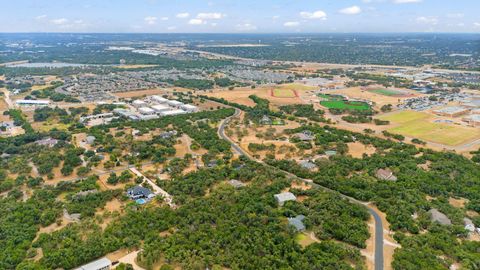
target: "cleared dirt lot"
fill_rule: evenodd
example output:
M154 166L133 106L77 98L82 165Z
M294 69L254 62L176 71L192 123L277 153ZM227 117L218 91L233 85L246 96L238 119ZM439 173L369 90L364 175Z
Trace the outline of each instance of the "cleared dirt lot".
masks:
M272 92L279 93L283 90L288 90L288 92L293 93L293 90L297 92L300 95L302 92L314 89L314 88L307 86L299 84L286 84L282 85L263 86L252 89L250 87L238 88L231 90L213 90L205 95L218 98L223 98L229 101L241 104L248 106L253 106L256 104L248 97L251 95L255 95L261 98L266 99L270 101L272 105L276 106L292 104L302 104L305 102L303 100L294 94L286 96L280 96L272 95Z

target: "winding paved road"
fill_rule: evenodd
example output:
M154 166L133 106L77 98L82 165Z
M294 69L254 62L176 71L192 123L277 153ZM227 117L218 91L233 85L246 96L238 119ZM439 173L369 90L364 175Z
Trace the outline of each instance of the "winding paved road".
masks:
M366 203L333 190L324 186L319 185L313 182L313 180L301 178L291 173L277 168L267 164L260 160L255 159L251 156L238 145L227 136L225 134L225 127L230 121L232 119L239 116L241 112L239 109L235 108L235 114L223 120L220 124L218 131L218 135L223 139L229 142L236 153L240 155L243 155L252 160L256 161L274 169L279 170L283 172L289 176L300 180L311 185L312 187L322 189L330 192L339 193L341 197L345 198L354 203L362 205L367 208L369 213L373 216L375 223L375 247L374 264L375 270L384 270L384 259L383 248L384 244L383 235L383 224L381 219L377 212Z

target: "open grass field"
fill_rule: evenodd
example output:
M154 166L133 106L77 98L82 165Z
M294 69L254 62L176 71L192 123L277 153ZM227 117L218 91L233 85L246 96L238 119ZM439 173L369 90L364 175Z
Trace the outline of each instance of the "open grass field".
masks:
M411 111L402 111L394 113L383 116L377 117L382 120L386 120L392 122L396 124L401 124L412 121L417 120L423 119L427 119L433 117L430 114L421 112Z
M391 114L384 117L378 117L381 119L391 121L395 126L387 130L394 133L423 140L450 146L454 146L461 145L480 138L480 133L478 129L451 124L439 123L432 122L434 116L426 113L407 111Z
M289 98L298 97L296 90L286 89L273 89L272 91L271 89L271 94L273 97L282 98Z
M320 104L325 107L329 109L341 109L360 110L367 110L371 108L368 104L361 102L353 102L338 100L330 100L328 101L321 101Z
M386 96L395 97L403 97L410 96L409 94L404 92L393 89L386 89L378 88L380 89L376 89L368 90L371 92L382 95Z

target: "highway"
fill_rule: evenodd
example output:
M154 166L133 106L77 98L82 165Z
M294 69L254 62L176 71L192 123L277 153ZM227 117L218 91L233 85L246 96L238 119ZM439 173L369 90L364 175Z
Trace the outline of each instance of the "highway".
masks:
M382 221L379 215L366 202L362 202L356 199L343 194L326 187L317 184L312 181L314 180L301 178L291 173L277 168L267 164L260 160L255 159L245 151L237 144L225 135L225 128L230 121L234 118L239 116L241 112L239 109L235 108L235 114L223 120L220 124L218 130L218 135L223 139L229 142L234 150L237 154L242 155L250 159L263 164L267 166L276 170L280 170L292 178L298 179L312 186L312 187L322 189L329 192L339 193L343 198L347 199L351 202L361 205L367 208L369 213L373 216L375 223L375 245L374 264L375 270L384 270L384 261L383 246L384 242L383 237L383 230L384 230Z

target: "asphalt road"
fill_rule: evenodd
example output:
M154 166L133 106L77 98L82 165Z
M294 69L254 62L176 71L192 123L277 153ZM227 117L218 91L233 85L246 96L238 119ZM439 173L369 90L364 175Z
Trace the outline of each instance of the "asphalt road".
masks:
M309 184L313 187L322 189L331 192L339 193L342 197L347 199L351 202L362 205L367 208L369 213L373 216L375 223L375 245L374 264L375 270L384 270L383 237L383 230L384 230L382 221L379 215L375 211L374 209L367 205L367 203L359 201L354 198L348 196L315 183L310 179L304 179L286 171L281 170L275 167L269 165L260 160L257 160L252 157L238 145L234 142L227 136L226 136L224 131L226 126L232 118L238 117L241 111L239 109L235 109L235 114L229 117L222 121L218 129L218 135L223 139L229 142L236 153L240 155L243 155L251 159L270 167L283 172L289 176L300 180Z

